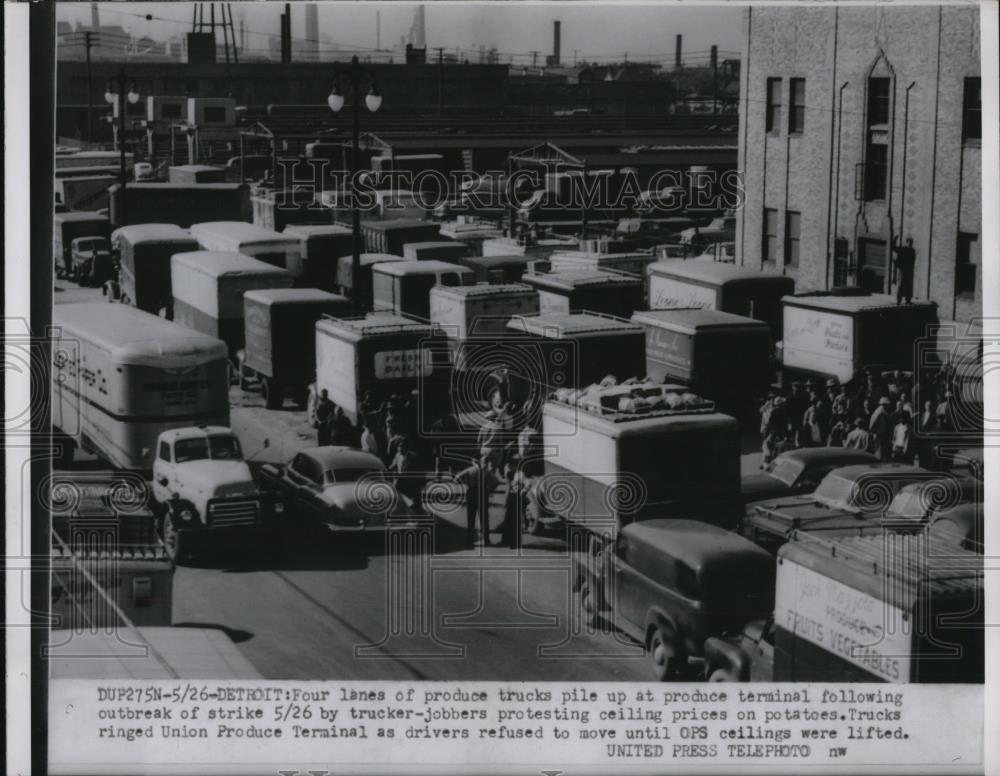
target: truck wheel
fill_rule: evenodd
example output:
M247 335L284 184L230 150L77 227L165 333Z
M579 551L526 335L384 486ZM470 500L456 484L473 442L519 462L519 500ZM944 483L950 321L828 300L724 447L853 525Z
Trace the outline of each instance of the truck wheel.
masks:
M721 668L716 668L709 673L708 680L710 682L733 682L738 681L727 669L719 667Z
M679 653L676 634L672 627L666 624L660 624L651 627L647 645L647 652L654 675L658 681L666 681L676 672L679 661Z
M190 539L186 532L180 531L175 527L172 515L168 514L163 517L163 541L170 559L177 565L182 565L187 559L189 553Z
M261 387L262 393L265 403L266 409L280 409L283 403L282 389L281 384L272 378L264 378Z

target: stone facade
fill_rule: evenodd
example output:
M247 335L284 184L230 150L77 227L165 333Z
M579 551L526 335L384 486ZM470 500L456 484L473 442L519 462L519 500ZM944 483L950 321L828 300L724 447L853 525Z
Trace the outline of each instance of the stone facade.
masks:
M737 218L737 260L747 265L773 267L795 276L799 292L855 283L894 293L891 240L912 238L916 256L914 297L937 302L941 319L967 320L981 315L982 267L960 270L966 283L975 271L975 291L956 291L956 262L961 234L981 235L981 151L979 139L962 137L966 79L980 76L979 9L959 6L753 7L745 11L738 166L745 172L745 204ZM801 132L790 132L791 79L805 79L804 124ZM786 262L786 224L788 211L801 213L798 266ZM868 160L885 153L884 193L877 197L864 185L875 176ZM765 208L776 211L776 256L765 262ZM780 79L777 119L771 131L767 127L769 79ZM870 98L877 88L871 79L888 79L887 100L881 103L887 121L881 122ZM980 253L978 241L972 251L976 262Z

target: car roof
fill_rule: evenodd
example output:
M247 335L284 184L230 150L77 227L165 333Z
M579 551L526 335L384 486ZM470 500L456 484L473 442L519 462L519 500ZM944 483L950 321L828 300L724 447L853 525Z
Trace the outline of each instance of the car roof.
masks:
M769 553L749 540L736 533L711 524L693 520L679 519L651 519L630 523L622 529L624 534L660 551L665 555L682 560L693 569L698 570L708 561L724 556L757 557L762 564L769 564L773 562Z
M380 459L374 455L348 446L323 446L319 447L309 448L300 451L301 454L310 458L320 464L324 471L338 468L375 467L381 469L385 468Z
M682 259L668 259L655 262L649 265L650 274L667 275L717 284L729 282L766 282L786 285L790 288L794 287L794 279L775 272L762 271L739 265L717 262L693 261Z

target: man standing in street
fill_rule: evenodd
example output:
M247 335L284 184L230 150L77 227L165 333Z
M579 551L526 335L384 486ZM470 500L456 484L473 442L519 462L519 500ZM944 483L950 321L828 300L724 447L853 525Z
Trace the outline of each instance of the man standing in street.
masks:
M315 409L315 415L314 426L317 430L317 442L319 446L325 446L330 444L331 436L331 425L334 417L335 405L329 398L327 389L322 389Z
M899 245L899 236L897 235L894 241L892 249L896 256L896 271L897 291L896 296L898 305L905 299L906 303L910 304L912 300L915 261L916 257L912 238L907 237L905 246Z
M872 413L869 424L869 429L875 445L875 453L883 461L890 461L892 448L891 442L894 425L890 416L890 410L891 402L888 397L884 396L879 399L878 405Z
M490 546L490 519L489 512L490 494L500 482L493 469L489 456L484 456L455 475L455 481L466 487L467 529L467 546L473 546L475 542L475 531L476 519L478 514L483 546Z
M874 446L871 434L865 428L865 420L859 417L855 419L854 428L847 436L844 443L844 447L868 452L872 452Z

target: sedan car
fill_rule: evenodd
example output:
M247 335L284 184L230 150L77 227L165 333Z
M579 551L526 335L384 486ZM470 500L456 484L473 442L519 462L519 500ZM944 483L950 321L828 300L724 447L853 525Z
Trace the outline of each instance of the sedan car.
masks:
M285 466L265 465L262 470L263 486L274 498L274 511L291 519L300 519L315 523L332 532L361 531L385 528L387 519L409 518L411 513L405 501L387 478L385 467L376 456L344 446L322 446L301 451Z
M774 552L787 541L793 531L823 532L826 536L860 535L882 530L888 508L899 491L908 484L939 478L939 474L914 466L896 463L876 463L840 467L827 474L812 494L757 501L749 506L739 526L739 532L761 546Z
M744 504L765 499L772 499L809 493L813 492L825 476L835 468L857 464L873 464L879 461L878 457L865 451L841 447L808 447L788 451L779 455L765 467L761 473L745 476L741 480L742 499Z

